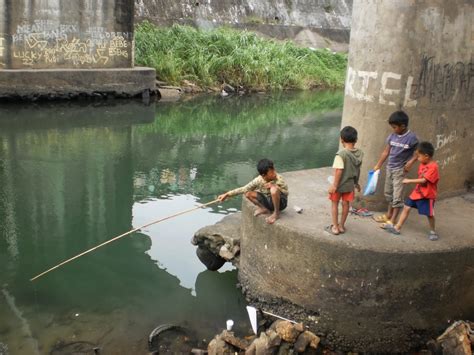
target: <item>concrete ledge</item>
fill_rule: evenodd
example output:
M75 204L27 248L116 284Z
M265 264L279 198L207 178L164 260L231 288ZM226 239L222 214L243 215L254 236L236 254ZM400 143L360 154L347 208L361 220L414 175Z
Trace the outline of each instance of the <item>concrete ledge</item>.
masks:
M104 93L116 96L131 97L155 90L155 70L150 68L137 67L133 68L105 69L83 69L17 70L0 70L0 99L27 99L39 97L46 97L52 99L59 98L69 98L79 95L90 96Z
M281 313L289 310L287 317L293 316L309 325L314 332L325 334L328 343L342 350L404 352L423 344L431 337L439 334L453 319L474 319L474 248L473 229L474 203L460 197L439 201L436 206L438 230L442 239L434 243L427 239L427 221L414 210L400 236L396 237L380 229L370 217L349 217L345 235L334 236L324 231L324 226L330 224L330 205L327 199L327 178L332 172L330 167L284 174L290 187L289 206L274 226L265 225L264 218L253 218L253 208L247 200L243 201L241 252L239 278L249 298L262 305ZM300 215L293 211L293 205L303 206L304 212Z

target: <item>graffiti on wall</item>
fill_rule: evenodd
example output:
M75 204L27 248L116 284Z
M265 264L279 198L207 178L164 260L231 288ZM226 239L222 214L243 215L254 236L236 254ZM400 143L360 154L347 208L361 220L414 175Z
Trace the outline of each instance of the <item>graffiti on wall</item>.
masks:
M108 31L103 27L93 26L81 31L79 24L60 24L51 20L36 20L31 24L22 24L17 26L16 32L11 35L12 41L12 58L19 61L25 67L46 67L50 65L70 65L74 67L89 66L105 66L117 59L127 59L131 58L132 42L132 32L114 32Z
M5 43L5 37L4 39L3 35L0 35L0 67L3 67L4 65L4 61Z
M417 101L413 99L411 94L413 78L412 76L408 76L405 87L402 87L401 80L403 75L391 72L384 72L380 75L377 71L366 71L356 70L349 66L348 69L345 86L345 94L354 98L360 101L371 102L377 102L381 104L393 106L400 104L399 100L402 99L403 106L407 107L416 106Z
M474 65L473 61L440 64L434 62L434 57L422 56L418 74L414 76L391 72L364 71L348 67L345 88L345 94L360 101L380 103L384 105L408 107L416 106L419 100L426 98L433 104L439 103L472 102L474 98Z
M418 98L427 97L432 102L443 102L457 100L471 100L473 96L474 86L474 64L472 61L468 63L461 62L451 63L436 63L433 56L428 56L424 55L421 60L420 64L421 70L413 86L414 95Z

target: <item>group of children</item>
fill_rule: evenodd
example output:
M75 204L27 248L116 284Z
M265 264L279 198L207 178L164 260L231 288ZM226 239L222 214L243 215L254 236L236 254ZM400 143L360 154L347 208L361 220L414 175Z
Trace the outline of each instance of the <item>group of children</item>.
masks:
M385 231L398 236L412 208L416 208L419 214L427 216L430 228L428 238L433 241L439 238L435 230L434 204L437 196L437 185L439 180L438 165L433 159L434 147L430 142L418 142L417 136L408 129L409 117L404 111L396 111L390 115L388 123L394 131L387 137L385 147L373 170L379 170L388 158L384 191L388 204L388 212L374 218ZM358 134L356 129L350 126L345 126L340 133L340 138L343 148L337 152L333 163L334 173L333 181L328 191L332 207L332 224L326 227L326 231L334 235L345 234L345 226L351 203L354 199L355 190L360 191L359 179L363 156L363 152L355 146ZM272 161L267 159L261 159L256 167L260 175L243 187L226 192L217 198L221 201L225 201L228 197L243 193L257 208L254 215L271 214L266 219L267 223L272 224L278 219L282 210L286 208L288 197L288 187L281 175L277 174ZM419 161L418 178L414 179L406 179L406 175L417 160ZM404 186L410 184L417 184L407 199L403 201ZM339 220L339 201L342 201L342 212Z

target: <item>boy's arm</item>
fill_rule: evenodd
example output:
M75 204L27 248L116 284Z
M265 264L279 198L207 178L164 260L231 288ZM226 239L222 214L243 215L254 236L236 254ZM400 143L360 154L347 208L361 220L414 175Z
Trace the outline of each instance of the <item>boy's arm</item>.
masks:
M417 137L415 137L413 141L410 145L411 149L413 149L413 154L411 159L405 164L404 168L404 172L407 174L417 160L417 155L415 151L417 146L418 146L419 142Z
M381 167L389 155L390 151L390 145L388 144L387 143L378 161L373 170L380 170Z
M412 167L416 161L417 160L417 156L415 153L412 158L405 164L404 168L404 172L409 172L409 171Z
M413 183L416 184L423 184L427 182L427 179L423 178L420 178L416 179L403 179L402 183L407 184Z
M258 177L257 177L244 186L233 190L228 191L225 193L218 196L219 201L225 201L227 198L250 191L254 190L258 185Z
M335 193L338 187L342 176L343 170L344 169L334 169L334 180L332 186L329 188L328 192L331 193Z

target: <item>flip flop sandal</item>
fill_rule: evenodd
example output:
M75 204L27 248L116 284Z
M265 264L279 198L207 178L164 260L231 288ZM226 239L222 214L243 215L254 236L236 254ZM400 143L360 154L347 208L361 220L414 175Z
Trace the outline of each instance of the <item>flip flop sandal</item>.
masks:
M385 228L386 231L390 233L395 235L399 235L401 234L400 231L396 230L394 226L392 224L391 227L389 227Z
M428 236L428 239L431 241L435 241L439 239L439 235L435 232L430 232Z
M379 227L386 230L393 228L393 224L388 222L384 223L381 223Z
M373 216L374 213L365 208L359 208L361 209L354 210L352 213L357 215L360 216L364 217Z
M331 224L331 225L325 227L324 230L329 233L333 235L338 235L341 233L337 232L339 233L335 233L333 230L334 225Z
M381 223L385 223L389 221L389 220L385 214L381 215L375 216L373 218L376 222Z

